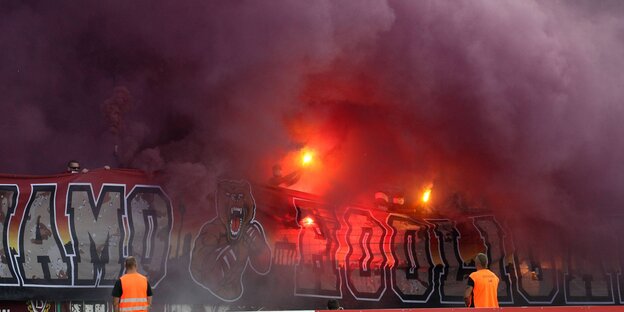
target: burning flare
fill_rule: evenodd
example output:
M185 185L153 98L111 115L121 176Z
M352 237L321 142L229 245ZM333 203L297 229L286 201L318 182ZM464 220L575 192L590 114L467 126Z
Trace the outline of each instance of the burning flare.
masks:
M427 188L429 189L426 189L424 193L423 192L422 200L425 204L426 203L428 202L430 198L431 192L432 191L431 188Z
M314 220L310 217L306 217L302 220L302 224L305 226L310 226L314 224Z
M302 153L301 162L304 167L310 165L314 159L314 154L312 151L308 150L304 150Z

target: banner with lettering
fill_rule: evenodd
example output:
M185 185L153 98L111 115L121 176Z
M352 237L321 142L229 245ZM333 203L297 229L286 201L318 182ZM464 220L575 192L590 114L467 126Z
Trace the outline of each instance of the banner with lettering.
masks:
M370 205L332 205L311 194L250 183L244 179L218 181L211 191L206 191L206 206L187 208L183 200L152 181L139 170L101 170L85 173L50 176L0 175L0 231L2 238L0 269L0 300L109 300L112 287L123 271L123 259L131 255L137 257L140 271L148 277L153 288L155 304L189 304L244 307L251 309L311 309L334 297L350 308L369 308L462 306L467 276L476 269L472 259L477 252L487 253L491 269L500 277L499 300L503 305L538 305L619 304L623 303L624 281L621 272L621 259L586 263L575 259L543 257L531 250L531 243L516 237L505 221L487 213L451 217L422 218L408 212ZM602 242L605 248L621 249L621 241L614 237L613 242Z

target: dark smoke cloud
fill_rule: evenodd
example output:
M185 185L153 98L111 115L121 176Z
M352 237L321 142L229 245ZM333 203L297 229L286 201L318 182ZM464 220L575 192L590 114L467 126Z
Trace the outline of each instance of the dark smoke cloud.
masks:
M2 110L0 169L6 172L42 174L62 171L67 158L79 158L88 168L108 164L136 167L152 172L193 205L205 204L219 176L267 181L272 165L297 148L324 140L321 155L329 165L327 196L335 200L351 200L384 184L411 189L433 182L437 201L459 191L471 202L486 202L500 215L542 220L571 233L591 215L615 216L624 202L622 121L624 4L620 1L576 1L554 2L512 1L262 1L161 1L51 2L34 1L3 1L0 8L0 85Z

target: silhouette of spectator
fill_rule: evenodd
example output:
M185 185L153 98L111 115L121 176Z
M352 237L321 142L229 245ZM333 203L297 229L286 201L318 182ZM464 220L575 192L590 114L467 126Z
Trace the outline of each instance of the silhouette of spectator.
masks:
M80 167L80 163L76 160L71 160L67 163L67 167L66 172L69 173L79 173L81 168Z
M282 168L279 164L275 164L272 169L273 171L273 175L269 181L270 184L274 186L282 186L287 187L292 185L298 182L301 177L301 170L296 170L284 176L282 172Z
M330 310L343 310L343 307L341 307L339 301L335 299L329 299L327 303L327 309Z
M67 163L67 167L66 172L69 173L81 173L79 172L86 173L90 171L86 168L81 168L79 161L75 160L71 160ZM110 170L110 166L106 165L105 164L104 169L109 170Z

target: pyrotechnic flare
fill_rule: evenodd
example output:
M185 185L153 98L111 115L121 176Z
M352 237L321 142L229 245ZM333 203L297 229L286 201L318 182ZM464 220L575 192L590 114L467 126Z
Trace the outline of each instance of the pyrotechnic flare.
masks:
M312 162L314 159L314 155L312 151L304 151L301 160L302 166L306 167L312 164Z
M310 217L306 217L302 220L302 224L305 226L310 226L314 224L314 220Z
M431 188L427 188L423 194L422 199L423 203L427 203L430 200L431 190L432 192Z

